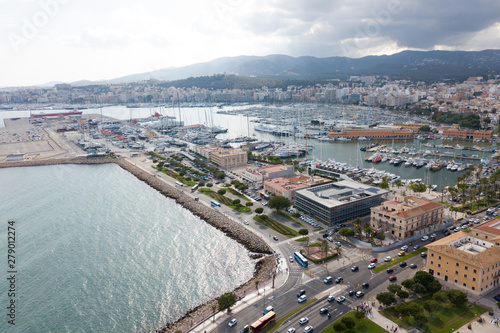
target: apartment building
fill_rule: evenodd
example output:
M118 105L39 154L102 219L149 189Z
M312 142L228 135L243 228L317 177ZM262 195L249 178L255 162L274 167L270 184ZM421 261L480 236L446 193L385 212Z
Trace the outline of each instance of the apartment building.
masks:
M400 239L400 240L429 231L430 229L434 229L443 222L444 205L413 196L404 197L396 195L395 200L384 202L382 205L371 208L371 213L370 222L373 229L383 232L389 232L392 238Z
M472 293L476 295L483 295L494 289L500 283L500 247L492 242L473 236L469 233L460 231L449 236L434 242L426 246L428 249L427 268L429 272L439 279L456 287Z
M219 166L223 168L227 168L240 165L243 165L247 163L248 158L246 153L240 150L220 148L216 148L210 152L210 161Z
M296 191L311 187L320 184L324 184L332 181L325 178L315 176L313 178L309 176L302 175L298 176L289 178L280 177L264 180L264 188L265 192L277 196L282 196L287 198L294 203L295 200L295 195Z

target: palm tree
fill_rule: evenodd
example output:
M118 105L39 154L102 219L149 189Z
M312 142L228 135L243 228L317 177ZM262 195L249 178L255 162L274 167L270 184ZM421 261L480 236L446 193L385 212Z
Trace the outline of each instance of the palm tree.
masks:
M335 251L337 255L337 259L338 261L342 253L342 249L341 246L337 245L336 244Z
M330 247L328 243L329 242L323 239L321 243L321 249L324 250L324 261L328 255L328 250L329 252Z
M258 295L260 295L260 292L258 288L259 282L259 280L255 280L255 285L258 292Z
M215 322L215 316L217 308L217 305L213 304L215 305L211 305L213 306L211 307L213 312L213 322Z

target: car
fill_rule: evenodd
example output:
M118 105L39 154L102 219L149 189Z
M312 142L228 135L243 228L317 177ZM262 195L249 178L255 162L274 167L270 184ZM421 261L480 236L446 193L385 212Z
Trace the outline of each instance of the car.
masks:
M391 274L395 271L391 268L390 268L385 271L389 274Z
M328 296L327 301L330 302L334 301L335 299L335 297L333 296Z
M249 225L249 222L246 220L244 220L244 224L247 225Z
M398 265L403 268L407 266L407 263L406 262L402 262Z
M389 279L390 282L393 282L397 280L397 277L395 276L390 276Z
M308 317L303 317L299 320L299 324L303 325L304 324L308 322L309 321Z
M450 231L446 230L447 231L443 233L445 234L443 235L448 236L451 234Z
M423 236L422 238L421 236L421 241L426 241L430 238L427 236Z
M401 251L398 253L398 257L399 255L400 257L405 255L405 251Z
M298 294L297 292L297 297L299 297L306 294L306 291L304 290L299 290Z
M359 269L359 267L357 266L352 266L351 269L352 272L358 271Z
M262 204L263 206L267 206L267 202L263 202Z
M418 250L420 247L420 245L418 244L413 247L414 250Z
M362 283L362 288L366 288L365 289L369 288L369 283Z
M364 292L363 291L360 291L356 292L356 297L358 297L359 298L364 296Z
M271 304L270 306L266 307L264 311L263 310L263 314L265 314L269 312L274 310L274 308Z
M373 258L369 261L372 263L375 263L379 260L377 258Z
M290 255L289 260L292 264L294 262L294 258L291 256Z
M328 233L326 233L321 236L324 238L325 238L329 237Z
M392 259L392 257L390 256L388 256L384 258L385 263L386 262L390 262Z
M305 302L307 300L307 296L305 295L303 295L299 297L298 300L299 303Z
M309 333L313 332L313 326L309 325L310 326L305 327L304 332L305 333Z
M273 236L273 238L276 242L277 241L280 239L276 236Z
M368 269L374 269L376 266L376 264L374 263L372 263L368 265Z
M344 302L346 298L344 296L340 296L337 298L337 302L340 303Z
M343 278L342 277L339 277L334 281L338 284L343 282Z
M408 249L408 245L405 245L401 247L401 251L407 251Z
M413 263L412 264L411 263L409 267L413 269L416 269L417 267L417 265Z
M296 329L295 331L295 328L291 327L293 328L289 328L287 331L287 333L295 333Z
M496 294L498 295L494 296L494 299L498 302L500 302L500 294Z
M340 247L343 245L339 242L336 242L335 245Z
M331 276L327 276L324 280L325 285L326 284L331 283L333 282L333 278Z
M348 294L350 295L348 296L352 296L350 297L354 296L355 292L352 290L350 290Z
M423 252L419 255L423 258L426 258L427 256L427 252Z
M326 238L329 242L333 242L333 238L329 236Z
M235 326L237 323L237 321L234 317L233 319L229 321L228 326L231 327Z
M328 308L321 308L319 312L321 314L327 314L328 312Z
M243 329L240 330L240 333L248 333L250 332L250 328L249 325L245 325L243 328Z
M431 238L435 238L438 236L434 233L430 235Z

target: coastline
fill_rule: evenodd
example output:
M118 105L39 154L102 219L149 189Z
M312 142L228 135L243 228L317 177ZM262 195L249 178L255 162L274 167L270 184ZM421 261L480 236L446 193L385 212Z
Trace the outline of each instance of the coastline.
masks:
M199 202L151 174L136 166L124 158L114 158L108 157L96 159L92 158L81 157L79 158L68 158L44 160L32 160L0 163L0 168L52 165L67 164L105 164L114 163L155 189L166 197L175 200L180 205L204 221L222 232L228 237L236 241L245 247L254 259L263 258L256 262L253 276L250 280L234 289L235 293L255 286L255 280L265 282L275 271L276 261L272 255L274 251L264 240L246 228ZM157 332L162 332L188 331L192 326L193 321L204 316L207 312L212 313L212 306L217 304L217 298L189 309L185 314L174 322L161 324L162 328L154 330Z

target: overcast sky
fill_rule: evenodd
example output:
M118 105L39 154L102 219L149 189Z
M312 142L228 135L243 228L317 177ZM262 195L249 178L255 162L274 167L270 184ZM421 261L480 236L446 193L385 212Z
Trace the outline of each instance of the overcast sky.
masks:
M0 0L0 86L18 86L38 84L54 81L66 81L110 79L130 74L157 70L161 68L182 66L226 56L282 54L297 56L307 55L320 57L337 56L361 57L367 55L392 54L406 49L425 50L478 50L500 48L500 1L484 0L289 0L145 0L141 1L117 0Z

